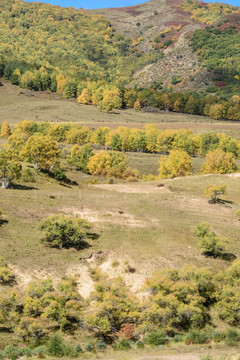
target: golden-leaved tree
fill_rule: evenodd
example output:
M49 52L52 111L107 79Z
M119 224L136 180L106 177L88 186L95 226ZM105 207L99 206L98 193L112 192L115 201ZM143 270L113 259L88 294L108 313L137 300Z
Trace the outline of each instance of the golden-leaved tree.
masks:
M159 174L160 178L174 178L174 177L190 175L192 172L192 167L191 158L187 153L186 151L180 150L171 150L169 156L170 157L164 156L160 161Z
M212 152L211 151L207 153L206 158L206 163L205 161L202 165L201 170L204 174L225 174L235 172L237 169L237 164L236 164L234 155L231 153L226 153L221 149L219 148Z

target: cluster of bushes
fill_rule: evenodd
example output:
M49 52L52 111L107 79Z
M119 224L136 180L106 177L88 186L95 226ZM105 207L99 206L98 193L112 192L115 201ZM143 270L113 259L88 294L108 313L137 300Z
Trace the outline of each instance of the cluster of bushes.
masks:
M215 331L211 328L206 331L193 330L185 335L176 335L172 337L167 336L161 329L150 333L143 338L144 339L135 341L122 338L112 344L111 347L116 351L126 351L132 348L143 349L147 345L153 347L157 347L166 345L168 346L172 343L185 343L186 345L195 344L209 344L212 342L216 343L223 342L228 346L237 346L240 341L240 334L238 330L234 329L230 329L224 332L222 331ZM99 351L103 351L108 347L107 343L103 340L89 342L83 347L79 344L75 345L65 342L61 335L56 334L50 337L46 344L35 347L34 348L26 346L22 347L14 345L7 345L0 354L0 359L7 359L16 360L21 357L24 356L28 358L38 356L38 358L43 358L47 356L54 356L58 358L65 357L77 358L84 353L95 353Z
M230 326L239 327L240 322L239 311L239 297L240 263L237 259L230 267L216 274L206 268L198 268L194 266L186 266L180 270L174 269L164 269L147 280L144 288L148 295L140 301L137 297L130 292L121 279L110 279L95 271L94 275L95 285L95 290L87 300L83 300L77 290L77 282L73 279L65 279L55 286L50 279L37 282L31 282L24 293L8 290L0 294L0 321L3 326L2 331L13 331L21 341L28 343L32 346L38 346L47 340L52 334L61 330L62 333L73 334L82 329L93 335L98 341L95 346L104 349L107 343L115 343L116 349L130 346L131 342L135 342L137 347L142 347L146 344L153 345L162 345L171 342L187 341L185 343L204 343L212 340L218 342L224 340L229 343L235 341L239 341L239 333L235 330L230 330L225 333L219 333L213 325L212 314L220 319ZM64 349L61 354L65 354Z
M73 335L82 329L99 341L94 345L89 343L85 351L92 351L96 348L104 349L107 343L114 343L115 349L128 349L134 342L139 349L146 344L156 346L163 345L171 342L202 343L213 340L217 342L225 339L227 344L240 341L240 335L235 329L223 334L217 334L212 317L218 318L230 326L239 327L240 321L239 285L240 281L240 261L236 260L225 270L215 273L206 268L199 268L195 266L186 266L180 269L164 269L147 279L143 289L148 295L141 300L127 288L121 278L111 279L101 273L95 269L92 273L92 277L95 283L95 289L85 301L79 294L76 279L67 277L55 285L51 279L30 282L23 293L19 290L9 290L10 281L2 281L6 291L1 291L0 298L0 317L1 331L13 332L25 343L29 343L33 348L42 344L50 338L49 344L62 349L58 355L62 356L68 353L74 356L78 353L70 347L65 346L58 337L52 338L51 335L59 331L63 333ZM62 215L46 218L40 225L40 229L44 232L44 242L56 248L70 247L81 248L86 238L96 236L91 230L90 224L81 219L72 219ZM215 257L222 255L229 240L218 235L210 229L210 224L204 223L195 228L195 233L200 239L198 245L204 255ZM5 259L1 257L1 268L8 269ZM212 329L208 333L206 329Z

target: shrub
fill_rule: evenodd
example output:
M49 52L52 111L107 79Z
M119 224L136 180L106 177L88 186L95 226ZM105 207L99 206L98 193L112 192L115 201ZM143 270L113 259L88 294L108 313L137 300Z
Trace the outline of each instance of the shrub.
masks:
M236 346L240 341L240 334L238 330L234 329L229 329L226 333L225 341L226 345L231 346Z
M88 352L93 352L94 351L94 347L93 343L89 343L85 346L85 350Z
M82 353L83 351L83 350L80 344L77 344L76 347L77 348L75 348L77 353Z
M179 343L185 341L186 337L185 335L176 334L173 339L173 340L175 343Z
M170 39L169 39L165 41L164 44L165 47L169 47L172 43L173 45L173 41Z
M37 356L41 354L42 355L43 355L47 354L48 350L48 347L45 345L41 345L37 347L32 350L32 355L37 355Z
M69 248L73 247L77 249L81 249L87 245L85 239L94 235L90 233L91 226L88 222L83 219L79 218L71 218L67 216L63 215L54 215L47 218L40 224L40 228L45 234L43 241L53 247L58 248Z
M72 358L77 357L78 355L78 354L75 347L72 346L68 344L64 346L64 356L66 356Z
M193 344L202 344L206 343L206 342L209 338L210 337L206 334L198 330L191 330L187 336L187 341L188 341Z
M119 342L119 350L129 350L131 348L131 344L129 340L123 339L122 338Z
M128 340L132 339L135 331L135 327L134 324L130 323L129 324L125 323L127 324L122 324L121 328L118 334L119 338L122 338Z
M14 360L18 359L21 355L18 347L17 347L13 345L6 345L2 353L2 357L8 359Z
M63 340L61 336L57 334L50 336L50 338L47 347L48 354L52 356L60 357L64 355L64 347Z
M106 349L107 345L104 340L100 340L97 344L97 348L102 349L102 350Z
M9 268L7 264L5 259L0 255L0 284L5 285L7 285L14 281L15 277L12 272Z
M157 346L164 345L167 341L168 343L168 338L162 330L157 330L159 331L149 333L145 338L144 336L144 343L145 343L152 346Z
M136 345L139 350L140 349L144 348L145 346L143 341L139 340L136 342Z
M53 175L56 180L61 181L67 181L67 177L63 170L59 168L55 168L53 171Z
M218 343L225 339L225 333L223 332L217 331L213 334L212 338L214 342Z
M230 243L228 239L223 237L217 236L214 232L210 231L210 224L209 224L205 222L205 223L200 224L199 226L195 228L194 232L200 239L199 243L198 241L198 246L203 254L208 256L217 257L221 256L224 252L227 244Z

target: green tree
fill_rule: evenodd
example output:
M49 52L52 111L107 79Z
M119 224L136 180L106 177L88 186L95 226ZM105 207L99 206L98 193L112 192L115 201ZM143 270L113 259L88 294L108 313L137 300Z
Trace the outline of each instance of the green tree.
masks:
M50 246L60 249L63 248L69 248L73 247L79 250L87 246L86 239L92 237L91 226L88 222L83 219L79 218L71 218L67 216L63 215L53 215L41 222L40 226L40 230L44 232L43 242L44 242Z
M68 156L67 160L70 165L75 167L76 169L87 173L88 171L88 163L90 158L94 155L93 150L91 146L87 144L80 147L78 145L74 145L71 150L71 154Z
M198 243L198 246L203 254L205 255L215 257L213 258L219 257L225 252L226 248L226 247L229 243L229 239L228 239L224 237L217 236L215 232L210 231L211 224L204 222L197 227L195 228L194 232L197 237L201 239Z

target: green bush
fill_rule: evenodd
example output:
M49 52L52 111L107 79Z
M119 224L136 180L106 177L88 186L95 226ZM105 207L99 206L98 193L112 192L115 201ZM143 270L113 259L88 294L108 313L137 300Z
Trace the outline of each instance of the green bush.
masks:
M48 343L47 350L49 355L58 357L62 357L64 354L64 347L63 340L61 336L57 334L51 336Z
M53 175L56 180L61 181L67 181L67 177L63 170L62 170L58 168L57 168L53 170Z
M157 330L159 331L149 333L144 339L144 342L149 345L154 346L158 346L163 345L170 340L168 338L162 330Z
M164 42L164 46L169 47L172 43L173 45L173 41L170 39L169 39Z
M74 358L78 356L78 351L77 353L76 348L68 344L64 346L64 356L71 357L69 358Z
M119 342L118 347L119 345L119 350L129 350L131 347L131 343L130 341L125 339L121 339Z
M218 343L225 339L225 333L223 332L217 331L213 334L212 338L214 342Z
M198 330L193 330L188 333L187 338L188 341L193 344L202 344L206 343L206 342L209 338L210 337L206 334Z
M77 348L75 348L77 353L82 353L83 351L83 350L80 344L77 344L76 347Z
M179 343L185 341L186 337L187 336L183 335L178 334L174 336L173 340L175 343Z
M2 357L5 359L9 359L14 360L18 359L21 355L21 354L18 347L17 347L13 345L6 345L2 353Z
M240 334L238 330L234 329L230 329L226 332L225 343L226 345L231 346L236 346L240 341Z
M37 347L32 350L32 355L37 355L35 356L42 355L46 355L48 351L48 347L45 345L41 345Z
M88 352L93 352L95 348L94 347L93 343L89 342L91 343L89 343L85 346L85 350Z
M144 348L145 346L144 347L144 342L140 340L139 339L136 343L137 348L140 349Z
M79 250L87 246L85 239L92 236L90 230L91 226L88 222L83 219L79 218L71 218L67 216L61 215L55 215L47 218L40 224L40 228L45 234L43 241L47 243L51 246L57 248L69 248L73 247Z
M97 344L97 348L104 350L102 349L106 349L107 345L104 340L100 340Z

